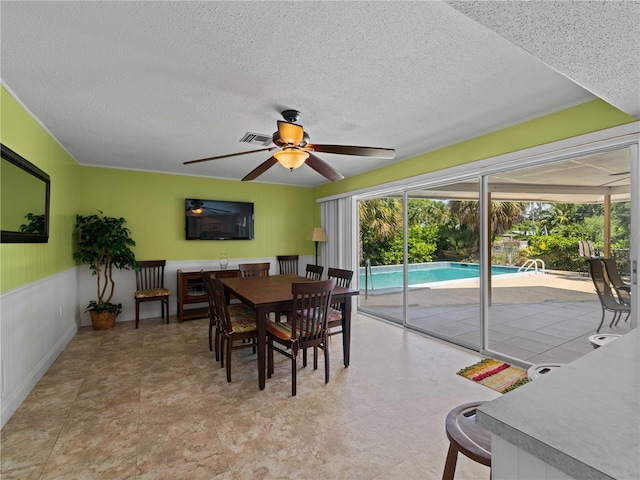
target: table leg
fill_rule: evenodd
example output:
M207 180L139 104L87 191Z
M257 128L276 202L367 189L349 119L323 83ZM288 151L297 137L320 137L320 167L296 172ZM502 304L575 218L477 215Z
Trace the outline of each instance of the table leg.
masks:
M259 308L256 311L256 316L258 339L258 347L257 351L258 359L259 389L263 391L265 387L266 349L266 332L267 310Z
M343 323L342 328L343 332L342 336L343 342L343 346L344 364L345 368L349 366L350 358L350 343L351 325L351 321L352 301L351 297L346 297L344 301Z

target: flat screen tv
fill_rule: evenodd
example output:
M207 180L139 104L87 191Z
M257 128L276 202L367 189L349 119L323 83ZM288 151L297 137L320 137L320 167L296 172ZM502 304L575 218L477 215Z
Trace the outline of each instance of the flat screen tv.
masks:
M243 202L212 200L191 199L187 198L185 202L186 240L252 240L254 236L254 204L249 202Z

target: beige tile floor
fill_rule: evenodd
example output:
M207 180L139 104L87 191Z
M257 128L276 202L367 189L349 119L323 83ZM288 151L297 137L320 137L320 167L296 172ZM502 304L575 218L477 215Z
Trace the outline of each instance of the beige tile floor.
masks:
M81 329L2 430L2 479L248 479L299 478L338 479L441 479L448 443L444 430L444 418L451 408L467 401L495 399L498 393L456 375L458 370L479 360L477 355L363 315L354 315L351 367L343 369L341 342L336 337L331 344L331 380L325 386L323 369L299 368L298 395L290 397L290 367L287 359L276 355L276 370L263 392L258 390L256 360L249 350L233 352L233 382L229 384L208 348L206 319L162 325L159 319L143 320L138 331L131 322L119 323L112 331ZM460 456L456 479L489 479L489 469Z

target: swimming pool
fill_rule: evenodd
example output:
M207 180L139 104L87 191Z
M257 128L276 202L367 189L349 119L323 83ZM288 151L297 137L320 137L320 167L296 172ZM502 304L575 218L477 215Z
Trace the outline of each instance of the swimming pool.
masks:
M479 265L475 264L451 262L435 262L431 263L413 264L408 266L408 286L415 286L450 281L479 278ZM368 279L368 290L394 289L402 288L403 282L403 265L392 265L390 266L377 266L371 267L372 274ZM492 266L492 275L518 274L518 267L500 266ZM360 288L365 289L365 268L360 267Z

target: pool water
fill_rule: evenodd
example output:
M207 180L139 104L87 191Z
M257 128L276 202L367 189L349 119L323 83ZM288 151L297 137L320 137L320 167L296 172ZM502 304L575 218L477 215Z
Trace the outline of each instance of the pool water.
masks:
M431 283L475 278L479 278L479 265L453 262L437 262L424 264L414 264L409 266L408 281L409 286ZM371 267L373 279L369 275L368 288L374 290L393 288L401 288L403 284L403 266L393 266ZM513 274L518 272L518 267L498 266L492 266L492 275ZM360 288L365 289L364 268L360 268Z

